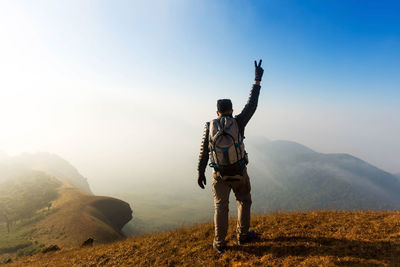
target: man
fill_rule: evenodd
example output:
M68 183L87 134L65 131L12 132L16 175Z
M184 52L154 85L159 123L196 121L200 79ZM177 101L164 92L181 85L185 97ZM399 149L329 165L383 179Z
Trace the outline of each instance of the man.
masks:
M249 231L250 221L250 209L252 201L250 192L251 188L246 166L247 164L247 155L244 149L243 140L245 127L255 112L257 105L261 86L260 85L263 73L261 66L262 60L255 62L255 81L252 87L248 101L241 113L233 117L233 113L232 104L230 99L221 99L217 101L217 112L218 118L210 122L206 123L203 135L198 165L198 184L203 190L206 183L205 170L210 156L211 163L210 166L214 168L213 175L213 190L215 209L214 219L215 231L215 235L213 243L213 248L220 253L224 253L226 246L226 238L228 227L229 195L232 188L235 195L238 209L237 236L239 245L250 242L255 236L254 231ZM232 145L226 140L231 140Z

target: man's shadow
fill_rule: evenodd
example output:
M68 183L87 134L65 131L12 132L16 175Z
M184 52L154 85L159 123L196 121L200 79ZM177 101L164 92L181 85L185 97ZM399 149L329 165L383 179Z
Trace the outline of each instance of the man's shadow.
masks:
M365 241L342 239L319 237L295 236L283 236L270 239L258 238L254 242L244 246L234 246L229 249L234 250L241 251L261 257L267 254L271 254L275 257L300 256L318 256L353 257L358 258L384 260L397 266L400 266L400 247L398 243L386 241Z

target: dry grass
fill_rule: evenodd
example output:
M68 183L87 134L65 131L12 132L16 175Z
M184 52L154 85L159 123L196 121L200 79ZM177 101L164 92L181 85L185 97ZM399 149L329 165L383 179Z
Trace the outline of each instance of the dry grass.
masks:
M219 256L211 249L211 245L213 237L213 225L210 223L163 233L132 238L108 244L102 244L90 248L74 249L63 249L59 251L46 254L39 254L21 259L9 266L350 266L400 266L400 212L317 211L313 212L276 213L252 218L252 225L256 232L260 233L260 237L256 242L243 246L236 246L234 235L234 226L235 220L230 220L229 249L226 253Z
M56 244L61 247L75 247L80 245L84 241L91 237L96 239L97 241L106 242L114 241L122 238L122 236L116 228L104 214L105 208L95 206L92 204L100 201L104 202L104 207L108 204L116 204L116 210L120 212L122 218L124 210L118 206L124 207L123 202L119 200L107 197L95 196L86 193L66 183L58 189L59 198L54 201L51 209L53 213L46 217L35 225L36 231L33 232L31 239L47 245ZM125 222L129 221L129 217Z

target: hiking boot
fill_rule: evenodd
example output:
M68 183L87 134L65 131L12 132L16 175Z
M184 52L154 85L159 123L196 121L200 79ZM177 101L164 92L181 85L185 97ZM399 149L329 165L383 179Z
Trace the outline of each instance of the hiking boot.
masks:
M242 240L239 239L238 241L238 245L243 245L251 242L256 238L256 234L254 230L249 230L247 236Z
M213 244L213 249L219 253L217 254L221 254L225 252L226 250L226 246L224 245L216 245L214 241Z

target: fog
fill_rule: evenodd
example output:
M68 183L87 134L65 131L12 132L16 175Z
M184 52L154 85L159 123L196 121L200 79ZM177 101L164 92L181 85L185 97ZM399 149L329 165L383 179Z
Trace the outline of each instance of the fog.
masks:
M1 98L1 117L5 126L0 134L2 151L12 155L23 152L46 151L57 154L68 160L87 178L94 192L103 194L115 187L129 190L129 186L138 186L159 181L166 183L192 182L195 187L197 161L203 128L205 121L213 118L215 113L215 101L212 97L193 99L189 94L184 98L177 98L172 95L151 94L144 89L116 89L100 91L92 90L90 95L83 90L80 96L60 96L65 91L61 90L36 98L28 96L33 93L27 90L21 95ZM390 172L399 172L397 164L399 142L396 135L399 131L398 117L390 119L381 112L366 110L347 111L320 110L306 110L287 103L280 107L271 97L273 89L265 81L261 92L259 108L246 130L248 139L254 136L266 136L271 139L283 139L297 141L319 152L334 153L350 153ZM233 100L235 110L240 110L247 98L237 98ZM243 85L243 91L248 92L250 85Z

